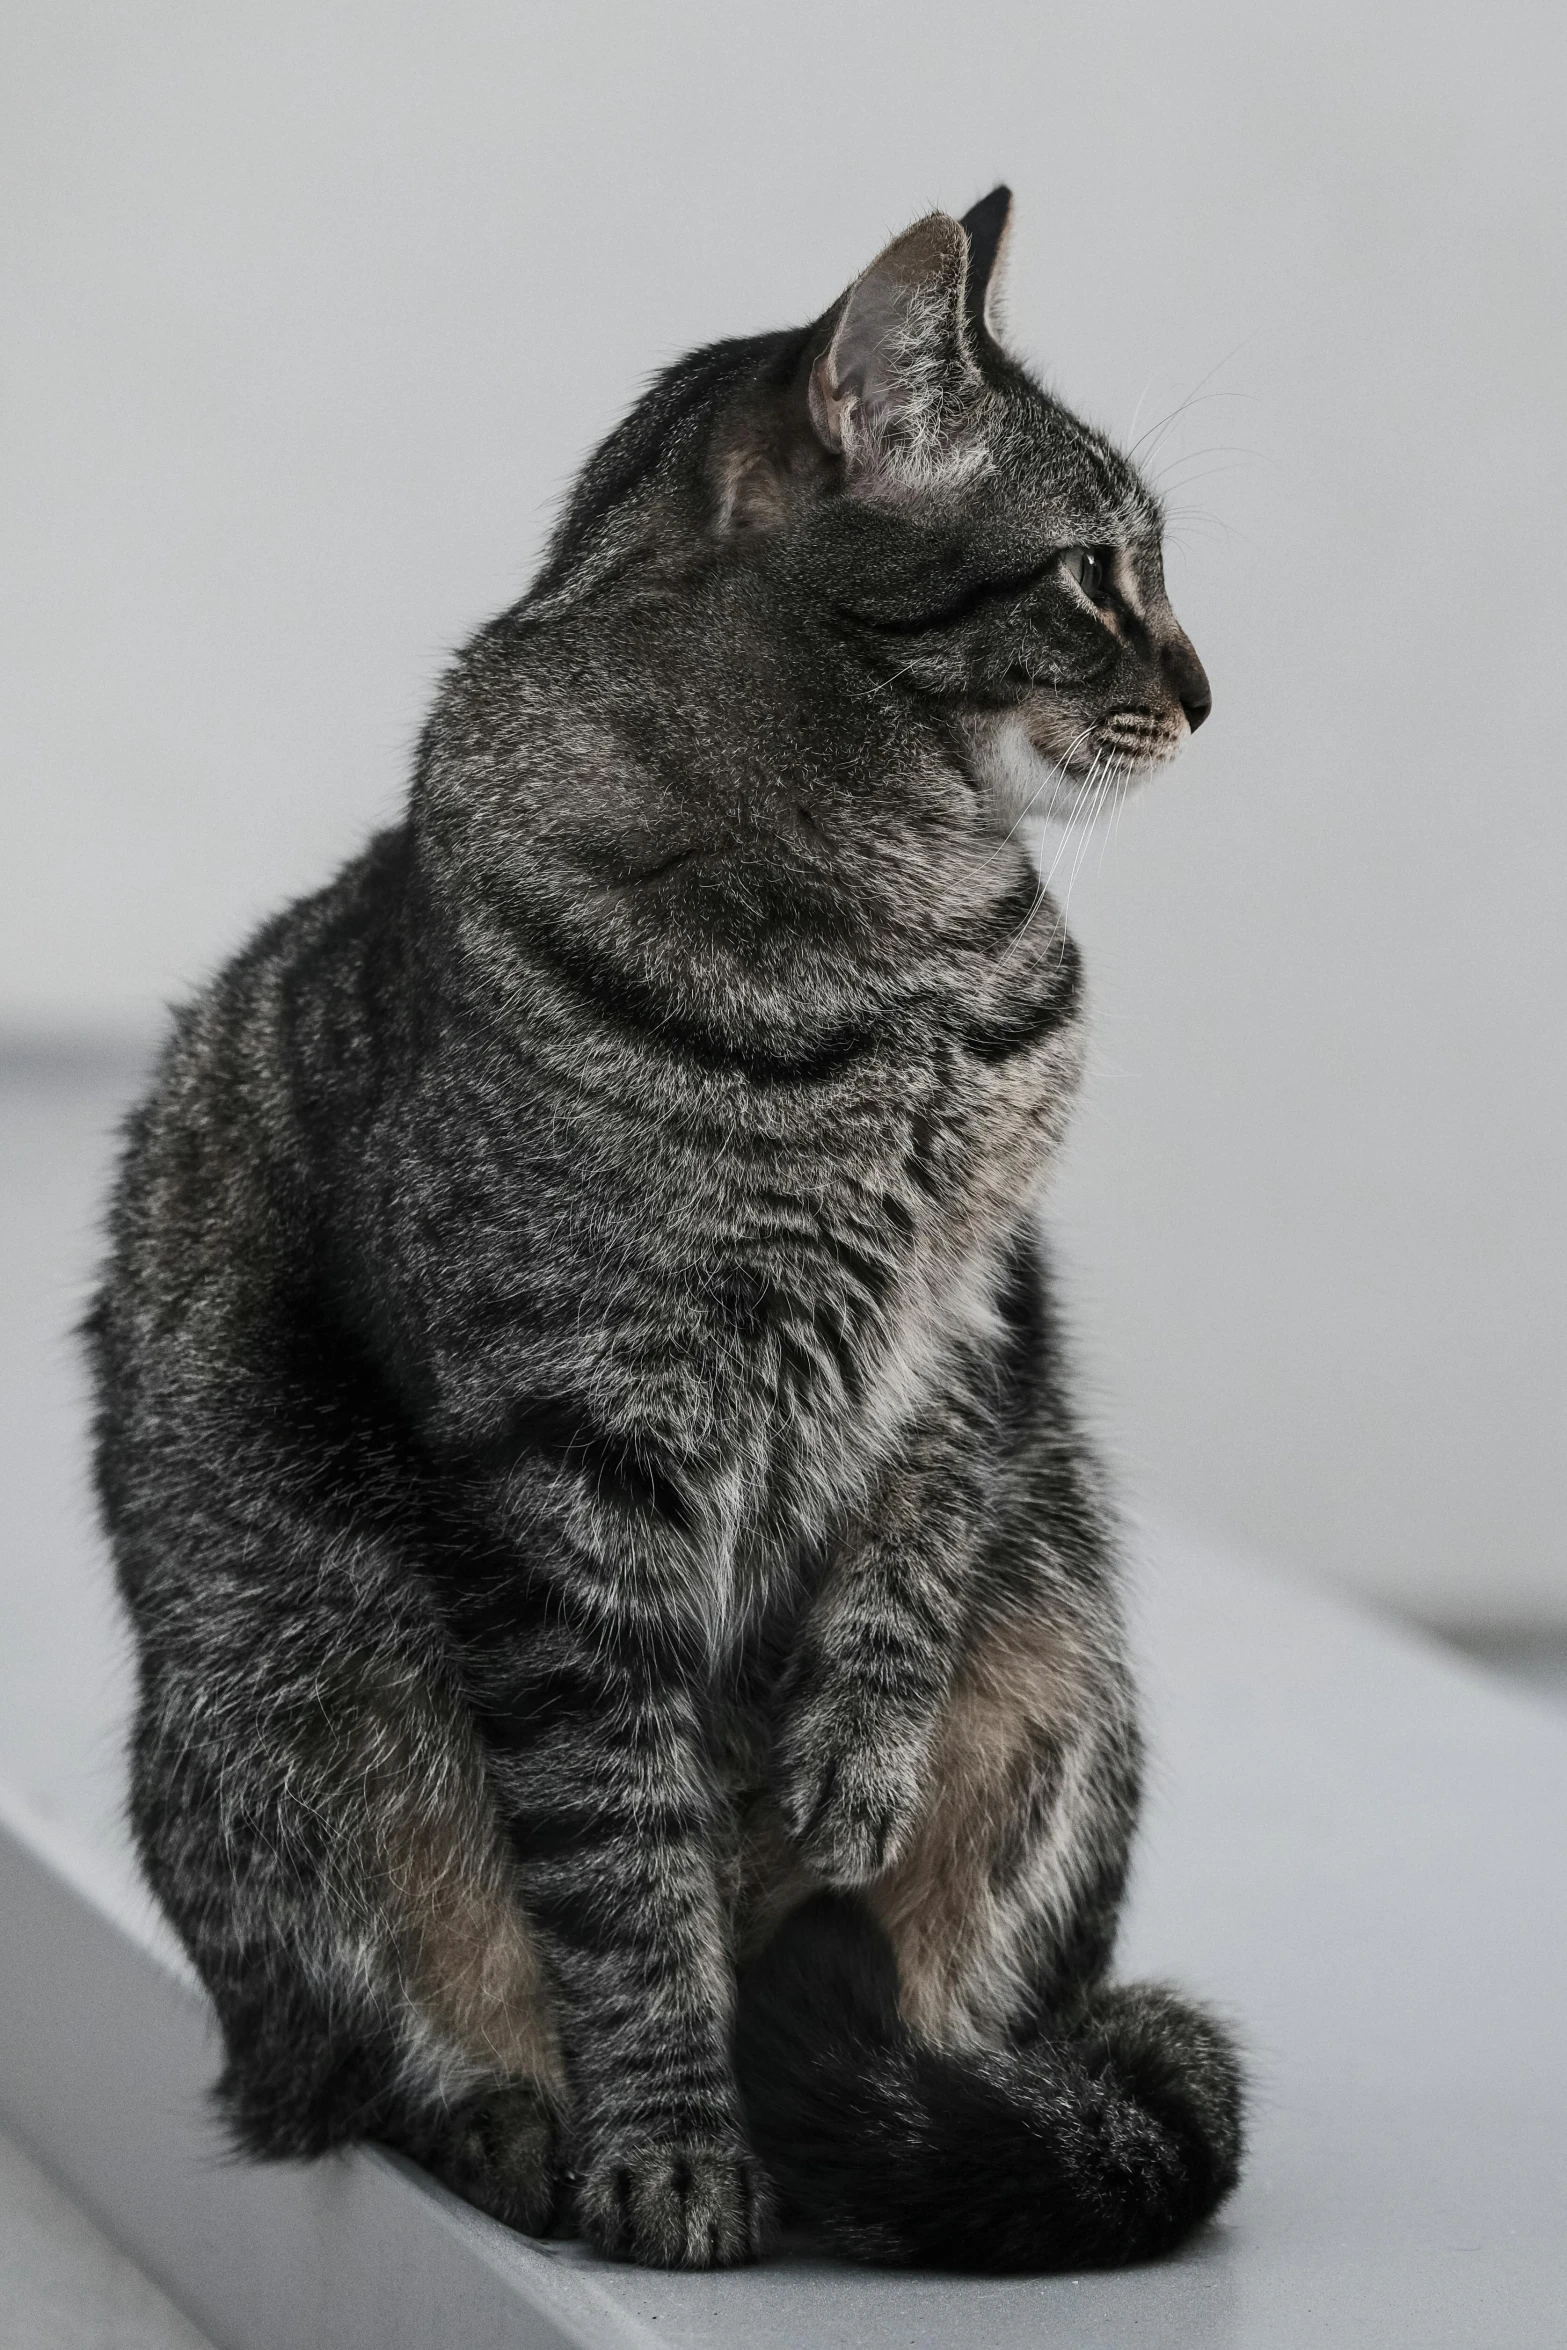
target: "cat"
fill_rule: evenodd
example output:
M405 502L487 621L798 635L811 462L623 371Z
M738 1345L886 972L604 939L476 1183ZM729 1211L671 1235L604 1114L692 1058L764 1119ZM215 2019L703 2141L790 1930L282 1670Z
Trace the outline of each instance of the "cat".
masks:
M962 219L932 213L892 242L814 326L706 347L668 368L584 467L531 590L456 659L421 739L407 815L320 892L280 914L182 1014L128 1138L89 1335L97 1385L97 1487L140 1657L129 1801L141 1863L215 2005L226 2055L217 2097L239 2147L265 2158L380 2140L521 2231L577 2231L604 2255L697 2269L755 2258L787 2221L849 2256L1000 2272L1119 2262L1167 2250L1215 2209L1238 2175L1243 2084L1226 2029L1168 1990L1108 1981L1140 1774L1108 1499L1070 1401L1036 1209L1083 1056L1080 958L1021 841L1031 806L1084 804L1167 760L1208 713L1208 683L1163 588L1159 505L1125 457L1041 390L1003 345L996 293L1011 198L1000 188Z

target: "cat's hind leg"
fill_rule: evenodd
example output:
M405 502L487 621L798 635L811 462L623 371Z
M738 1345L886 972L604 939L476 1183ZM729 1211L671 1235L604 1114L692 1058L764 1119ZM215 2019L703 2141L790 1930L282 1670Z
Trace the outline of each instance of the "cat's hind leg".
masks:
M1136 1795L1137 1750L1114 1616L1104 1591L1042 1576L1029 1605L1018 1594L975 1628L936 1732L924 1811L899 1860L855 1895L818 1896L792 1911L742 1977L736 2065L755 2142L789 2207L841 2250L859 2257L987 2270L1044 2270L1116 2263L1167 2252L1217 2207L1238 2175L1242 2098L1238 2064L1224 2029L1198 2008L1156 1985L1106 1986Z
M983 2046L1071 2006L1104 1975L1111 1955L1139 1792L1140 1745L1114 1617L1054 1591L998 1609L975 1628L947 1701L934 1744L927 1799L917 1831L897 1863L866 1889L865 1899L896 1951L902 2010L912 2027L935 2046Z
M376 2138L410 2153L470 2200L524 2230L548 2229L561 2205L557 2134L564 2085L548 1980L496 1819L479 1744L451 1677L442 1630L414 1569L383 1530L357 1529L316 1506L304 1467L253 1438L239 1463L220 1428L197 1450L189 1412L154 1478L142 1444L135 1480L112 1486L111 1525L141 1648L141 1694L132 1757L132 1822L147 1874L215 2004L226 2051L217 2100L239 2146L260 2157L311 2156L355 2139Z

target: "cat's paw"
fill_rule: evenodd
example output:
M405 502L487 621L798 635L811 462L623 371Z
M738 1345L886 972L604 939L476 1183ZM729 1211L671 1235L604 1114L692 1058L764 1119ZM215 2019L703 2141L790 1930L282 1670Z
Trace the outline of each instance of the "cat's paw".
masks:
M531 2082L521 2081L476 2096L450 2112L415 2150L426 2167L466 2200L517 2231L541 2237L557 2231L562 2215L563 2173L556 2120L552 2108Z
M906 1850L923 1808L927 1741L906 1724L849 1723L827 1706L806 1706L791 1723L780 1748L778 1784L779 1805L809 1867L828 1885L843 1889L861 1886L883 1873Z
M765 2175L753 2157L738 2149L679 2141L625 2150L610 2149L593 2162L577 2186L577 2215L584 2237L605 2256L659 2268L714 2269L754 2261L764 2249L771 2218L771 2197Z

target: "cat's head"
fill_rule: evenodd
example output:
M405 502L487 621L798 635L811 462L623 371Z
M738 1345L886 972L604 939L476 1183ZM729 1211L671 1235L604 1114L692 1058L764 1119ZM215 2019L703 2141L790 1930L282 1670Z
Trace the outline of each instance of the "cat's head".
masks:
M1000 187L961 220L932 213L891 243L804 338L792 338L765 380L731 404L707 453L717 531L739 552L746 544L799 589L799 604L893 689L944 707L982 778L1016 801L1051 796L1059 813L1172 757L1209 712L1208 680L1165 595L1160 505L1127 459L1041 389L1001 343L997 293L1012 198Z

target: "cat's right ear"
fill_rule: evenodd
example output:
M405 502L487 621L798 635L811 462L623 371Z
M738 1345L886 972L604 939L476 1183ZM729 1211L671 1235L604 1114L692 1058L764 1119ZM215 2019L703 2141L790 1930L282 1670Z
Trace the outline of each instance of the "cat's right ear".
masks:
M970 325L999 344L1001 340L1001 301L1014 203L1010 189L1002 183L974 205L961 217L969 248L966 294Z
M839 308L831 341L812 367L808 394L811 422L821 443L855 470L940 464L940 452L961 396L978 378L969 347L966 315L969 238L960 222L934 212L897 238L850 287Z

